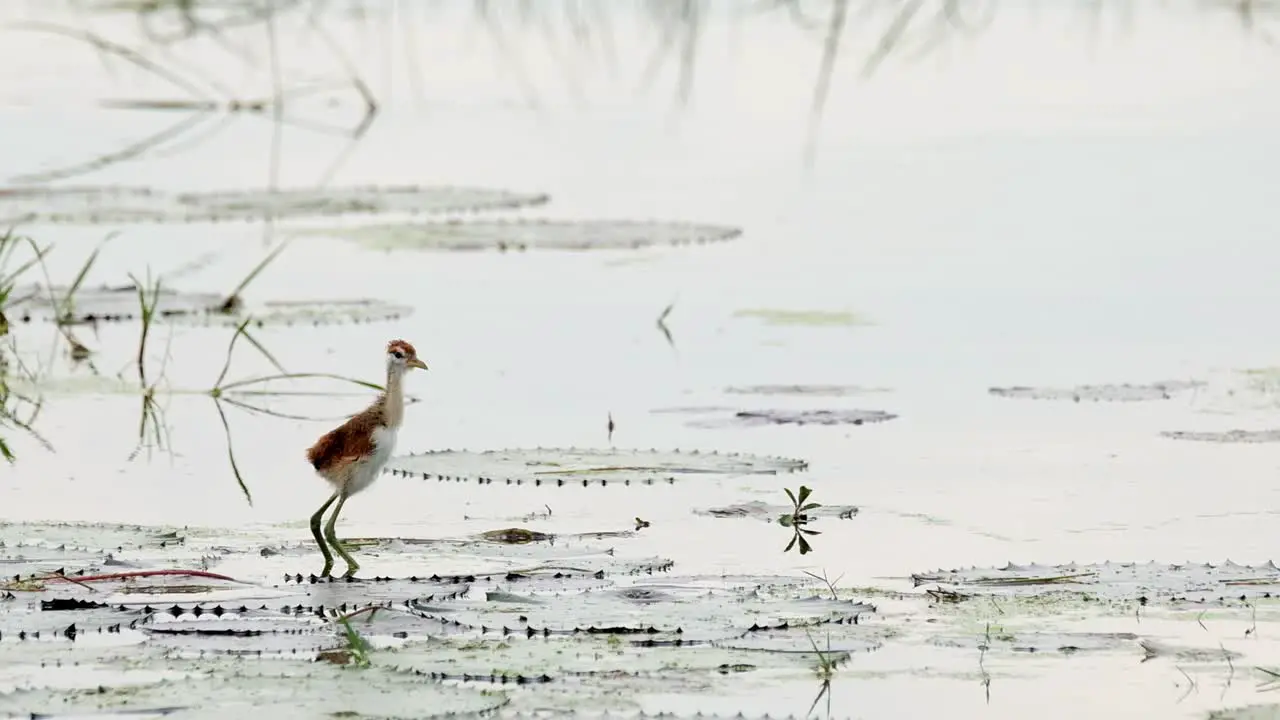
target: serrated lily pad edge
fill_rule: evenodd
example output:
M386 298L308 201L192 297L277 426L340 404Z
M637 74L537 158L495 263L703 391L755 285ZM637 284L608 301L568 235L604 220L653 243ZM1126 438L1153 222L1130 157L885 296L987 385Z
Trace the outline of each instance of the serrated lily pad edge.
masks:
M561 451L569 453L595 450L591 448L560 448L539 446L532 448L507 448L478 451L459 448L451 448L399 454L391 458L381 471L385 474L399 475L427 480L462 482L474 481L479 484L532 485L537 486L554 484L560 486L579 484L584 486L611 484L603 479L595 481L584 479L580 483L562 478L548 479L498 476L494 477L471 475L446 475L427 471L407 470L393 466L398 461L454 453L474 453L480 455L534 451L534 452ZM639 449L615 449L614 452L626 452L641 456L646 453L674 453L731 458L755 458L780 465L775 469L742 473L726 472L712 474L725 475L769 475L790 474L809 470L809 462L802 459L734 452L663 450L651 448L647 450ZM653 485L662 482L673 485L677 480L674 476L640 480L633 484ZM628 479L620 483L628 486L634 483Z

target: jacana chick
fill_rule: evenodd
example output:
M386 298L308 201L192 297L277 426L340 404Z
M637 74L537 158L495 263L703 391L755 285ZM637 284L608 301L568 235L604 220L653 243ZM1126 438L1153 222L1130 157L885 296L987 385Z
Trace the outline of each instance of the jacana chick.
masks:
M318 474L335 488L334 493L310 519L311 530L325 560L321 577L329 576L334 563L329 546L342 557L348 565L344 577L352 577L360 567L336 538L335 524L345 502L351 496L369 487L378 476L394 451L397 433L403 422L404 410L403 377L412 368L427 370L427 365L417 357L415 347L403 340L392 340L386 347L386 389L370 406L319 438L307 451L307 459ZM322 515L336 499L337 503L321 534Z

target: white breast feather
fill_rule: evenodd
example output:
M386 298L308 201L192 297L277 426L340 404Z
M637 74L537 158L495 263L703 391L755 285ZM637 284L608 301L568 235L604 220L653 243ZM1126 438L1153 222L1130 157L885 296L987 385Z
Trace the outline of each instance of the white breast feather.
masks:
M347 486L347 492L349 496L361 491L374 482L393 453L395 448L397 437L397 429L378 427L372 432L373 452L366 460L362 461L353 474Z

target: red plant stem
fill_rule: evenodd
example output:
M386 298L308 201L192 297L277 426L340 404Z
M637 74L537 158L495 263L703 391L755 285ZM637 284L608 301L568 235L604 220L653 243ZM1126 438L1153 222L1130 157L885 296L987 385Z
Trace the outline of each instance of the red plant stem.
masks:
M41 580L50 580L59 579L71 582L81 583L141 577L164 576L177 576L194 577L225 580L235 582L241 582L231 577L206 571L177 569L157 569L153 570L146 570L73 577L58 575L52 575Z

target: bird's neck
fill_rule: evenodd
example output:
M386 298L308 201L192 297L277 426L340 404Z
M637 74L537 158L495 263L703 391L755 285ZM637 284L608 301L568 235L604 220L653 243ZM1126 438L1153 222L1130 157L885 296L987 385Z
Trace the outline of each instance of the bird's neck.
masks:
M398 428L402 423L404 412L404 399L402 387L402 374L393 369L388 371L385 392L382 399L384 425L390 428Z

